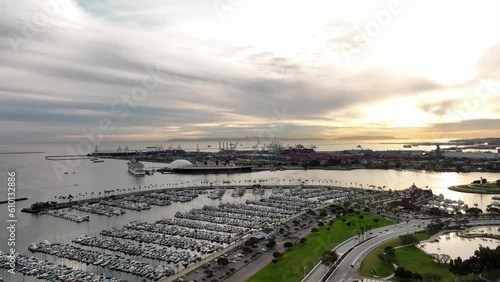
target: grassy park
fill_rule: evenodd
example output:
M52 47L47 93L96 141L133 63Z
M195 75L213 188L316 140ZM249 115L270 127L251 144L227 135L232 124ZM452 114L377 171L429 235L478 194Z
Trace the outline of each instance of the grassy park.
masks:
M442 279L441 281L453 281L453 274L448 269L448 265L440 265L432 260L425 252L414 246L407 246L395 249L395 260L394 262L397 266L402 267L410 271L422 274L429 273L435 273L441 275ZM381 245L368 254L362 262L359 271L361 275L371 277L387 277L394 273L395 270L392 264L382 262L379 258L379 254L382 254L387 246L397 247L402 245L401 241L398 237ZM428 239L431 236L427 233L415 233L414 235L419 241Z
M500 193L500 186L498 183L494 182L487 182L489 183L479 184L474 184L458 185L449 187L448 189L455 191L469 193L490 194L495 194Z
M447 264L443 264L441 265L435 262L424 252L417 247L413 246L408 246L402 248L396 249L395 254L396 259L395 264L404 268L410 271L422 274L429 273L433 273L441 275L443 282L450 282L454 281L454 275L450 272Z
M276 264L272 263L262 269L248 280L249 282L299 281L318 263L322 255L326 250L330 250L342 242L351 237L364 226L371 225L372 229L393 224L394 222L379 216L366 213L350 213L336 219L332 225L326 224L319 228L317 232L313 232L306 236L307 241L304 243L298 243L286 251ZM377 222L373 221L377 218ZM362 219L359 218L362 214Z

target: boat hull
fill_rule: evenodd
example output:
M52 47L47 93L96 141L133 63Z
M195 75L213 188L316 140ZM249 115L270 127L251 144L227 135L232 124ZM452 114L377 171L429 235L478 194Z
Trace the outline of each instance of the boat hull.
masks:
M143 176L145 175L145 171L143 170L134 170L136 169L129 168L128 172L129 170L129 174L130 173L135 176Z
M173 171L174 173L185 174L225 174L244 173L248 173L252 172L252 167L250 166L239 166L235 167L194 167L174 168Z

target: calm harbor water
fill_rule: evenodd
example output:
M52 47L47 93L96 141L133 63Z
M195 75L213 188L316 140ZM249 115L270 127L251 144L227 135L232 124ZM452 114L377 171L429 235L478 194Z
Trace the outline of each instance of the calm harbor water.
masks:
M17 198L28 197L28 201L16 202L17 216L16 248L20 253L29 254L27 248L31 243L45 240L69 243L73 239L83 234L98 235L101 230L116 227L120 228L126 223L133 220L147 221L151 222L162 217L173 217L177 211L187 211L193 208L200 208L208 204L216 205L222 202L243 202L247 199L260 197L247 193L243 198L232 198L228 192L221 201L212 200L203 195L188 203L177 203L164 207L153 206L151 210L138 212L128 210L124 216L109 217L92 214L90 222L76 223L49 216L27 214L19 212L22 208L30 206L33 202L54 200L59 196L85 194L87 198L92 192L96 194L104 190L116 189L143 188L177 187L199 185L203 182L230 180L234 183L245 183L245 181L263 181L267 184L297 184L299 179L311 184L328 182L334 185L349 187L363 184L364 188L369 185L382 186L395 190L405 189L414 183L420 187L428 186L436 194L443 194L447 198L456 200L460 199L471 206L475 204L484 209L491 203L492 195L465 194L448 190L447 187L455 184L468 183L481 177L491 179L500 179L500 173L441 173L420 171L370 170L336 171L324 170L263 171L255 173L226 175L197 175L155 174L151 176L135 177L128 173L126 161L120 160L106 160L100 164L85 160L59 163L45 160L45 155L58 155L69 154L65 144L32 144L30 145L0 145L0 152L15 152L40 151L44 154L0 154L0 177L1 187L6 187L8 171L17 171ZM0 205L0 229L0 252L8 249L6 238L7 214L7 205ZM115 149L120 145L124 148L125 144L104 144L102 149ZM128 147L142 149L155 144L135 144ZM0 190L0 201L7 198L7 188ZM147 167L161 167L163 164L146 163ZM23 281L22 277L10 277L10 281ZM5 277L6 272L0 272L0 277ZM35 281L30 278L25 277L24 281ZM42 254L35 255L43 259ZM353 147L351 143L345 146ZM72 148L77 148L73 143Z
M457 232L449 232L438 237L436 242L430 242L422 244L425 252L429 254L435 253L440 254L448 254L453 259L460 257L464 260L469 258L470 256L474 255L474 251L477 250L480 244L484 247L495 248L500 245L500 241L498 240L486 238L464 238L457 235ZM487 226L474 228L466 232L476 234L480 233L487 234L494 234L499 235L500 231L498 226Z

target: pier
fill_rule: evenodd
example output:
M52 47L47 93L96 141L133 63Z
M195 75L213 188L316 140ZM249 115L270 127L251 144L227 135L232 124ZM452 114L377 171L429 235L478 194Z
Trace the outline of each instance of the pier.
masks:
M192 186L186 187L178 186L156 189L152 189L136 191L122 193L78 200L71 200L66 202L58 203L46 209L36 210L31 209L31 207L22 209L21 212L37 214L42 211L47 210L53 210L62 209L84 204L93 204L108 200L118 199L130 196L141 196L145 194L166 192L166 191L183 189L206 190L215 189L219 187L225 187L233 189L240 188L251 189L255 187L255 183L244 185L237 185L229 183L225 185ZM354 187L346 187L326 185L310 184L303 184L305 188L311 188L315 187L322 188L339 188L346 189L363 190L362 188ZM281 185L271 184L260 184L260 188L272 190L273 187L279 186L285 189L293 188L297 187L297 184L285 184Z
M61 160L66 160L85 159L89 159L93 158L93 157L86 155L56 155L52 156L46 156L45 159L48 160L54 161Z
M15 202L27 200L29 198L24 197L22 198L20 198L14 199ZM8 203L8 200L3 200L5 201L0 201L0 204L3 204Z

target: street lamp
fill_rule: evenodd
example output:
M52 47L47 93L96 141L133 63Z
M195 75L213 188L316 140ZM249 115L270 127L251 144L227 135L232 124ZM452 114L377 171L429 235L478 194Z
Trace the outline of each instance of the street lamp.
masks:
M356 237L355 239L354 234L356 229L353 229L353 248L356 244Z

